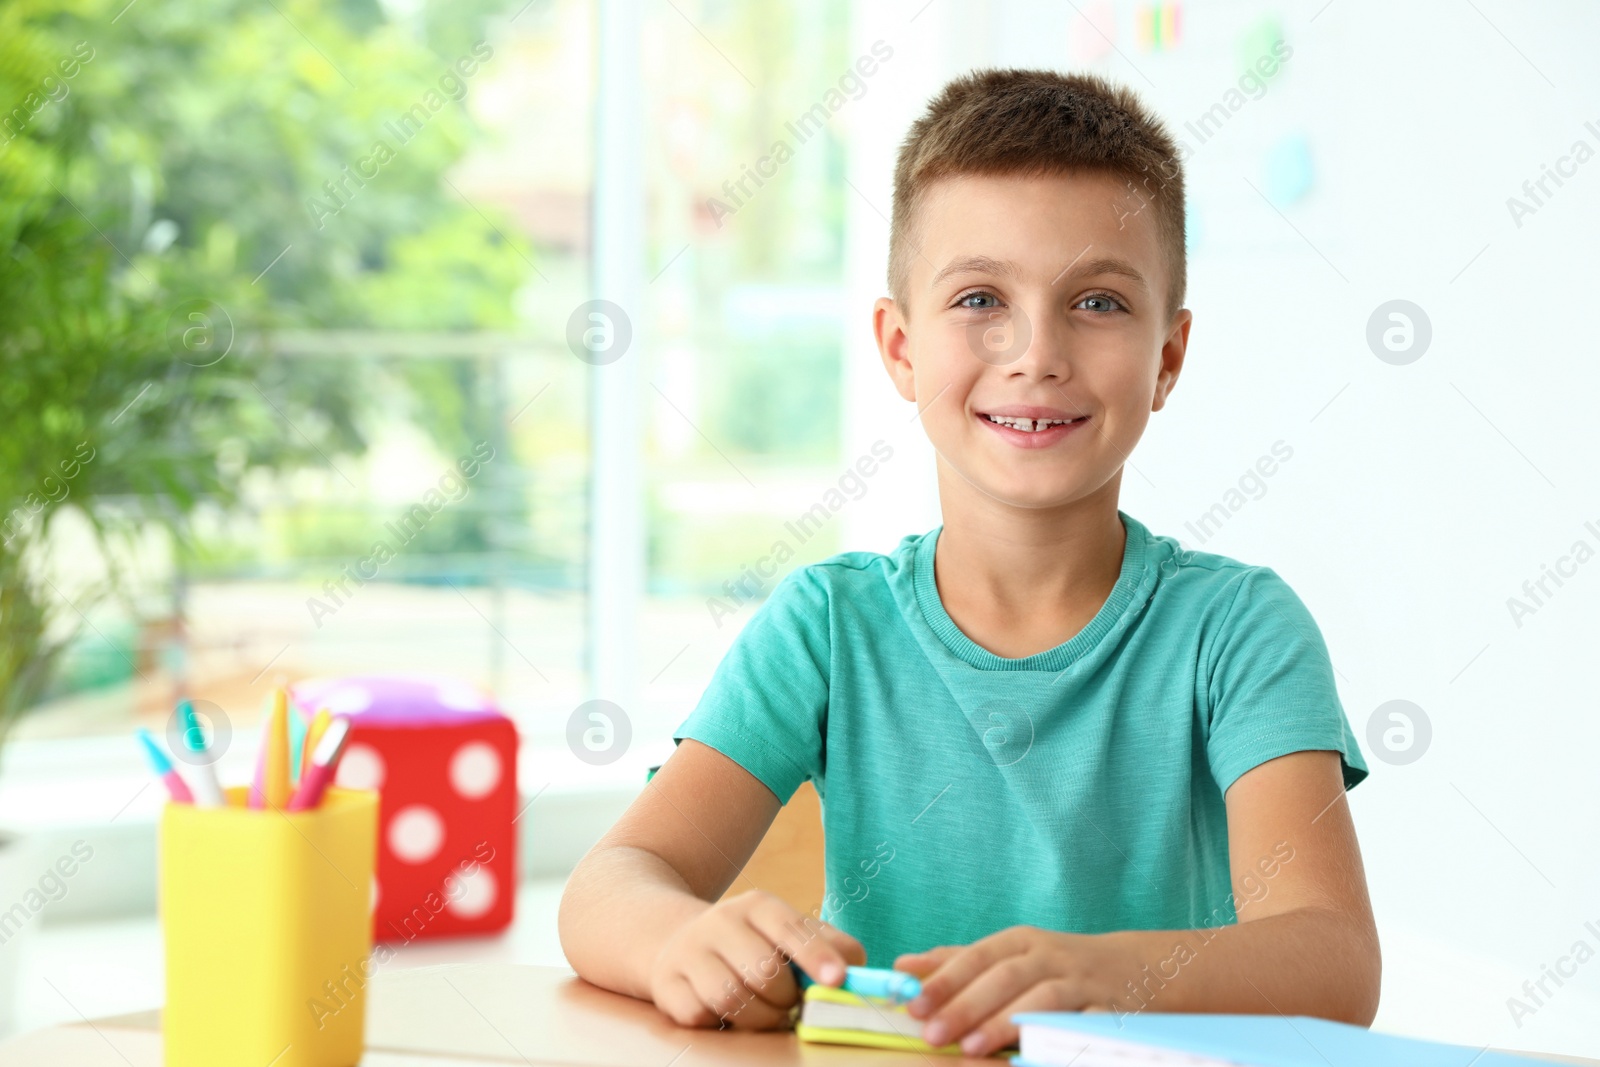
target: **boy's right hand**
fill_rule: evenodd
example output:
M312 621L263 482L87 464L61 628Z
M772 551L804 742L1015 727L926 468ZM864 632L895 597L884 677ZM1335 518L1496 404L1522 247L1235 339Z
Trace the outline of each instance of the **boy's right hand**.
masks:
M802 914L779 898L762 890L751 890L712 904L678 929L664 943L650 970L650 995L659 1009L681 1026L706 1027L728 1025L740 1029L773 1029L785 1026L800 992L787 962L791 958L818 983L836 986L843 982L846 965L865 965L865 949L856 939L826 923Z

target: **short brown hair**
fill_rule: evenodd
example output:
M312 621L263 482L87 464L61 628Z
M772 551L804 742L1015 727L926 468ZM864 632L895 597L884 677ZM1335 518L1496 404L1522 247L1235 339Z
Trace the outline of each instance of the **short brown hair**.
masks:
M1125 178L1142 205L1152 207L1169 268L1168 318L1182 307L1186 285L1184 179L1179 149L1158 117L1130 90L1092 74L1064 74L1046 70L978 70L950 81L911 127L898 152L894 181L888 280L894 300L904 305L912 255L918 254L914 220L928 189L939 179L964 175L1046 175L1078 170L1106 173Z

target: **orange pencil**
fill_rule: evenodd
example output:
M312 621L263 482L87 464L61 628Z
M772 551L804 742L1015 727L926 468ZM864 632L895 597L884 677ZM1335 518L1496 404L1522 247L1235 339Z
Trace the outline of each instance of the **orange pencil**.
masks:
M263 784L266 807L281 809L288 805L291 795L289 774L290 754L289 748L287 694L285 689L276 690L267 734Z
M304 783L306 776L306 771L311 761L311 756L329 724L331 719L331 713L325 708L318 710L308 728L302 744L302 754L300 770L300 782Z

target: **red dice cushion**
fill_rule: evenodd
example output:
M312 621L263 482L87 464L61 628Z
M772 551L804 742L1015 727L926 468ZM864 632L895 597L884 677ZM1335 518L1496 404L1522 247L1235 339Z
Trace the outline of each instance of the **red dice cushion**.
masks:
M378 849L374 888L374 941L391 943L440 936L501 931L512 921L516 887L516 763L518 739L514 725L476 688L451 680L397 677L357 677L299 682L291 692L298 712L308 720L320 708L351 718L351 730L335 781L342 786L380 791Z

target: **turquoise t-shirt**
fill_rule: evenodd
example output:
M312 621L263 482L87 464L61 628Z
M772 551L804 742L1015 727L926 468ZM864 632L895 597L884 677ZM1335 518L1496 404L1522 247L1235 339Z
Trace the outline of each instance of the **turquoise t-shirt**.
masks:
M1246 770L1302 749L1339 751L1348 788L1368 772L1339 701L1325 641L1303 602L1272 569L1187 550L1119 511L1126 533L1120 576L1105 604L1081 632L1055 648L1024 658L997 657L961 633L941 604L933 574L938 532L907 536L890 555L850 551L788 573L751 617L675 737L699 740L738 762L785 803L804 780L812 779L823 802L827 893L820 917L860 939L873 966L890 966L899 953L973 941L1014 924L1072 932L1213 927L1236 921L1230 878L1224 792Z

